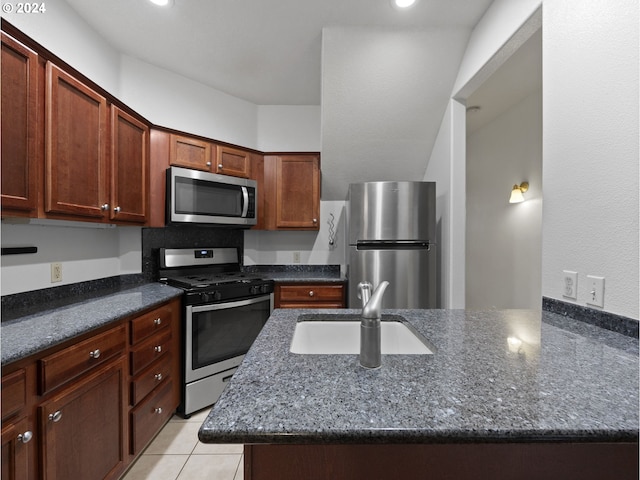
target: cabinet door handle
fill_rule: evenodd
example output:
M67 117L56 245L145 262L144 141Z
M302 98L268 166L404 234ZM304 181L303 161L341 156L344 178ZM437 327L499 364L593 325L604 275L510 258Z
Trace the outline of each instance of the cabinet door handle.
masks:
M105 203L106 204L101 205L101 210L104 211L108 210L109 208L109 204Z
M117 213L119 213L121 211L121 207L118 206L114 208L114 212Z
M55 423L59 422L61 420L62 416L62 412L59 410L53 413L48 415L49 420Z
M312 220L314 224L317 223L317 218L313 218L313 220Z
M154 347L154 351L157 353L161 353L162 351L162 346L160 345Z
M22 433L17 436L17 440L22 443L25 444L31 441L33 434L31 431L27 431L23 433Z
M218 164L218 168L221 169L225 168L224 167L223 164Z
M95 350L90 352L89 355L92 358L97 359L100 357L101 353L99 349L97 349Z
M162 323L162 319L160 317L155 319L154 320L154 324L156 325L160 325Z
M315 293L314 292L312 289L310 292L309 290L309 296L312 297L313 297Z
M162 414L163 410L161 407L157 407L154 409L154 413L157 414Z
M213 164L210 162L206 162L206 166L210 166L209 167Z
M161 381L163 378L162 374L161 373L157 373L159 374L154 375L155 380L157 381Z

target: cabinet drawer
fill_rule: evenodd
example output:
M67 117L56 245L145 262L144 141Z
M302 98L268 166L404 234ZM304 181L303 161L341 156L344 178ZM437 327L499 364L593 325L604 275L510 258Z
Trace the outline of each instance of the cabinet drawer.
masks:
M150 441L173 413L175 407L172 394L172 382L169 381L131 411L131 439L130 452L135 455Z
M343 285L308 285L284 285L280 286L280 300L283 302L303 302L307 303L312 302L342 302L343 296Z
M116 328L83 341L44 358L39 362L40 368L40 394L43 394L77 377L83 373L103 363L112 357L123 352L126 347L126 328L124 324Z
M131 383L131 405L135 405L143 399L155 388L170 377L172 368L171 357L170 353L164 355L138 375Z
M23 368L17 371L5 376L2 379L1 392L1 406L2 418L3 420L20 411L26 404L26 372Z
M134 344L148 337L161 329L170 325L172 318L172 310L170 306L165 306L154 310L131 321L131 343Z
M131 375L135 375L163 354L170 351L171 343L171 329L164 329L152 336L132 349L131 354Z

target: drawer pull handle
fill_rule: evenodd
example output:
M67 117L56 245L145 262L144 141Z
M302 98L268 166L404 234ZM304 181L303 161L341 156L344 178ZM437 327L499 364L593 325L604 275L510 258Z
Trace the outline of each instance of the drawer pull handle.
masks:
M116 206L114 209L115 214L116 213L119 213L121 211L121 207L120 206Z
M161 325L162 321L162 319L161 318L158 318L154 319L154 324L157 325Z
M163 411L161 407L157 407L154 409L154 413L158 414L162 414Z
M48 415L49 420L55 423L59 422L61 420L62 416L62 412L59 410L53 413Z
M218 167L221 171L224 167L223 164L219 164Z
M164 378L163 377L161 373L157 373L159 374L154 375L155 380L160 381Z
M97 349L95 350L90 352L89 355L92 358L97 359L100 357L101 353L99 349Z
M161 353L162 351L162 346L160 345L154 347L154 351L157 353Z
M31 441L33 434L31 431L27 431L17 436L17 440L22 443L25 444Z
M309 292L309 296L312 297L314 296L314 291L312 290L310 291Z
M109 209L109 204L105 203L106 204L101 205L101 207L100 207L102 211L105 211Z
M210 162L206 162L206 166L210 166L209 167L211 166L211 162L209 161Z

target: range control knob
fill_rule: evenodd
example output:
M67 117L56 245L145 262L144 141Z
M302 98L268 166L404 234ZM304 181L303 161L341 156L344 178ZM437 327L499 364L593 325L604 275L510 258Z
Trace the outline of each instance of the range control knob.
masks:
M222 295L220 291L215 291L213 294L213 296L214 300L218 301L222 299Z
M270 291L269 284L265 283L266 284L261 285L260 289L262 293L269 293Z
M250 294L254 294L254 295L259 293L260 291L260 287L256 285L250 287Z

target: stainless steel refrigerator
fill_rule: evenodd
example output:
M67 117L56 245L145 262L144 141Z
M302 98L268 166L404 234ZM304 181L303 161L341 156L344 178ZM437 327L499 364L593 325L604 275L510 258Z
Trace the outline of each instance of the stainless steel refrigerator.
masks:
M349 246L349 308L361 308L361 300L357 298L359 282L370 281L374 288L385 279L390 283L384 295L382 308L436 308L436 255L435 182L402 182L388 181L350 184L347 213Z

